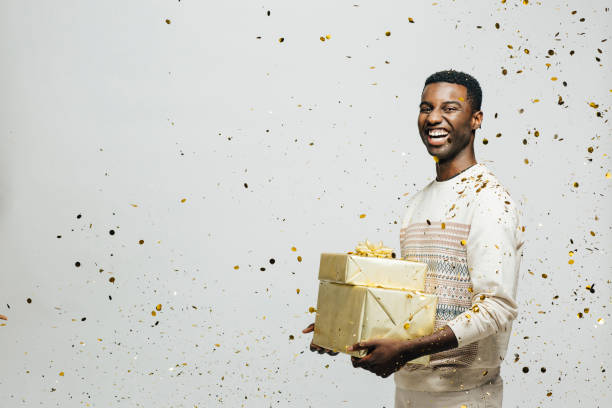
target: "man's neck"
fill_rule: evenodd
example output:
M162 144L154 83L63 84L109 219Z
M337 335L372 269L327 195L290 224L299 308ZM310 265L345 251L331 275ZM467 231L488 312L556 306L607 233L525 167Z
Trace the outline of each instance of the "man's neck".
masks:
M447 162L440 162L436 163L436 172L437 174L436 181L445 181L455 176L469 168L477 163L474 156L463 158L457 158Z

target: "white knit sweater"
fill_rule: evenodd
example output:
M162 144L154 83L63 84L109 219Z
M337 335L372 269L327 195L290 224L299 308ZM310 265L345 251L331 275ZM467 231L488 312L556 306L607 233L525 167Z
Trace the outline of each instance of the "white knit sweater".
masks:
M505 358L512 322L518 314L516 299L519 272L524 240L524 227L520 225L519 210L507 191L484 164L478 163L449 179L441 182L433 180L409 200L400 233L401 256L427 263L429 267L425 291L439 296L435 329L449 325L458 339L459 348L431 355L430 367L408 364L393 375L397 387L421 391L449 391L470 389L489 381L498 374L501 361Z

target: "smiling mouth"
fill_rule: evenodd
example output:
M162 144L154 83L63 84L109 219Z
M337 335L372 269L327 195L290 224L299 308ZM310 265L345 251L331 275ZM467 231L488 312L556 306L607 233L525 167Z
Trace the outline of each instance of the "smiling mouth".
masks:
M440 146L446 143L446 139L449 135L449 132L444 129L429 129L426 131L427 137L427 141L429 145L434 146Z

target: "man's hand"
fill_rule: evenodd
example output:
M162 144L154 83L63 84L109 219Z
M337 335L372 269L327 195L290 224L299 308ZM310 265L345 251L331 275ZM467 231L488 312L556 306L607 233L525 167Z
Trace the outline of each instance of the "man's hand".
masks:
M333 356L337 355L340 352L334 352L331 350L318 346L311 342L310 345L310 350L314 352L316 351L320 354L326 353ZM314 330L315 324L311 323L308 327L303 330L302 333L306 333L313 332Z
M7 317L1 314L0 315L0 320L8 320Z
M368 350L368 354L364 358L359 358L352 356L351 360L354 367L360 367L372 372L381 377L385 378L402 368L405 363L413 359L420 357L414 348L409 347L410 343L404 340L382 339L372 339L374 340L364 341L355 344L348 349L349 351Z

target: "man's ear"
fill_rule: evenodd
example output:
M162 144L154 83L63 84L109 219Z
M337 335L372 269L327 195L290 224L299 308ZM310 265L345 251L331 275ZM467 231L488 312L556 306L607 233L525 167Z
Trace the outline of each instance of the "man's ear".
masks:
M480 110L479 110L472 115L472 130L477 130L475 129L481 128L481 124L483 119L483 112Z

